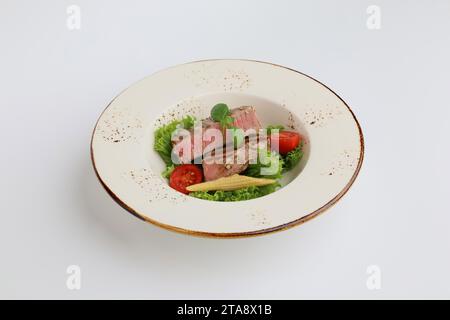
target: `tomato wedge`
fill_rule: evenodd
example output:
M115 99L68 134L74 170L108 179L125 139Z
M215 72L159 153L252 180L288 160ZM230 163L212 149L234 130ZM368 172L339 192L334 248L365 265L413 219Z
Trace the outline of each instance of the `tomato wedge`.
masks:
M191 164L185 164L176 167L173 171L170 177L169 182L170 187L176 190L185 194L187 194L190 192L185 187L202 182L203 178L203 174L201 169L197 165Z
M279 134L279 153L283 155L284 155L293 150L299 145L301 140L301 136L296 132L292 131L280 131Z

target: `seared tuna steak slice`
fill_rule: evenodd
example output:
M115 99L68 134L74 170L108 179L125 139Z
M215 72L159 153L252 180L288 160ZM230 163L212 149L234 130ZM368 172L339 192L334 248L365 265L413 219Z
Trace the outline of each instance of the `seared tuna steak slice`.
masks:
M210 147L220 147L223 145L223 141L219 143L219 142L212 139L212 141L203 139L204 132L209 129L216 129L222 132L220 124L209 119L202 120L202 131L201 136L202 136L200 148L195 149L195 140L194 129L189 129L190 137L190 147L191 151L190 153L190 157L186 157L185 159L182 159L183 154L181 151L178 155L182 163L191 163L193 159L200 158L200 164L201 162L201 158L206 147L210 144L214 144ZM179 144L182 140L178 141L173 141L174 147Z
M257 156L256 149L252 150L249 146L249 143L245 143L243 146L235 150L228 151L227 153L225 149L223 151L222 160L220 157L213 154L208 156L204 158L202 166L203 166L203 169L205 181L215 180L219 178L228 176L242 172L247 169L250 159Z
M251 106L242 106L231 110L231 115L234 119L232 126L245 130L250 129L254 129L257 133L262 126L256 114L255 107Z
M198 159L201 161L201 157L205 155L203 153L206 147L212 143L212 147L219 147L221 143L213 140L212 141L203 139L203 136L207 129L216 129L222 132L222 145L227 142L227 138L225 129L221 127L220 123L213 121L210 117L202 121L202 139L200 147L195 148L195 142L194 129L189 130L191 139L190 144L191 152L190 157L186 157L182 163L189 163ZM245 132L249 129L254 129L256 135L262 127L260 122L256 114L255 108L251 106L243 106L231 110L231 116L235 119L230 126L241 129ZM177 145L181 141L176 141L173 145ZM181 160L182 153L178 154Z

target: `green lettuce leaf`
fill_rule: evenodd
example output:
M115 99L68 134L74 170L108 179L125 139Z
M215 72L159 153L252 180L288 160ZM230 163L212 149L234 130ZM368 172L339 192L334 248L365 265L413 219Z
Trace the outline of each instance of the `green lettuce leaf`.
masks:
M249 164L247 169L242 174L245 175L255 177L260 177L272 179L278 179L282 177L282 171L284 162L282 158L278 153L267 150L261 150L258 152L267 152L267 160L270 160L265 164L261 163L260 154L258 154L258 158L257 163L253 164ZM262 175L262 168L268 168L272 166L277 166L276 171L270 175Z
M170 177L170 176L175 168L175 165L173 164L170 165L169 164L163 172L162 171L162 176L165 178L169 179Z
M284 161L283 167L283 171L285 172L290 170L296 166L300 161L303 156L303 152L302 150L303 144L300 144L298 147L288 153L284 156L283 157L283 163Z
M280 131L284 130L285 129L283 125L270 125L266 128L267 132L267 135L270 135L272 131L272 130L276 129Z
M280 185L277 183L272 184L264 186L253 186L237 190L229 191L203 191L191 192L189 195L197 198L206 200L215 201L226 201L224 202L237 201L248 200L260 197L271 193L277 190Z
M189 129L193 127L195 122L195 118L191 116L187 116L180 120L175 120L157 129L155 132L154 150L158 153L166 164L168 166L173 165L171 158L172 144L171 139L172 133L176 130L178 125L179 125L185 129Z

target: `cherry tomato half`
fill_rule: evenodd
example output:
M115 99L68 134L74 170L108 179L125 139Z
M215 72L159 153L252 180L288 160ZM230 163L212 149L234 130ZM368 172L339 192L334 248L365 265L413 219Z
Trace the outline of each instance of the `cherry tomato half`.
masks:
M297 132L289 131L280 131L279 134L279 153L283 155L284 155L293 150L299 145L301 138L301 137Z
M170 177L169 182L170 187L176 190L185 194L188 194L189 192L185 187L202 182L203 178L203 174L201 169L197 165L191 164L185 164L176 167L173 171Z

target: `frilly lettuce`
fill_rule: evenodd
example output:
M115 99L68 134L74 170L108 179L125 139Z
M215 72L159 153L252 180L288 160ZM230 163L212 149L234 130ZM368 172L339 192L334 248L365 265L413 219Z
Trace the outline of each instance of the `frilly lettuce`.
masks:
M272 184L264 186L253 186L237 190L231 191L202 191L192 192L188 195L201 199L215 201L235 201L248 200L264 196L273 192L277 190L280 185L277 183Z

